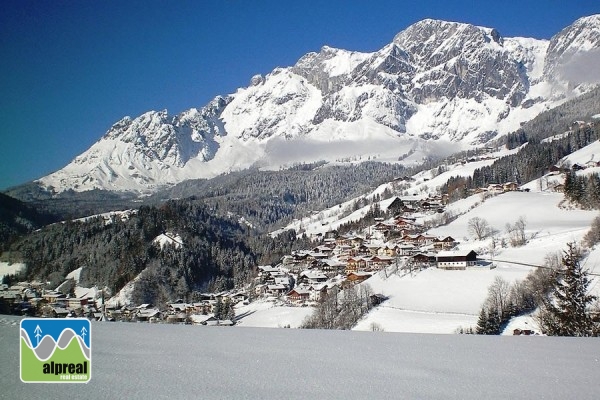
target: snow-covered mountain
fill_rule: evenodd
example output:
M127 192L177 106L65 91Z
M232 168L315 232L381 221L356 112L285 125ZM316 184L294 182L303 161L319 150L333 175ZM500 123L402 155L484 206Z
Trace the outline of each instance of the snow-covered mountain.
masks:
M217 97L202 109L193 108L172 117L165 111L150 111L136 118L127 117L116 123L99 141L64 168L38 181L41 186L55 191L100 189L145 192L193 178L212 177L228 171L254 166L270 168L310 161L370 158L392 161L410 152L421 155L442 150L447 152L481 145L498 136L513 131L540 112L588 89L600 79L596 69L584 68L600 55L600 14L579 19L550 40L502 37L497 30L467 24L426 19L398 33L391 43L371 54L324 47L320 51L306 54L292 67L275 69L269 75L252 77L249 86L229 95Z

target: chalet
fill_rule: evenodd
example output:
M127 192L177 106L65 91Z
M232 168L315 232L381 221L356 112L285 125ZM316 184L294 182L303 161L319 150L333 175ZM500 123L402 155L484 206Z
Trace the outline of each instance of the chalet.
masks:
M238 292L231 295L231 298L234 303L237 303L242 302L248 300L248 295L244 292ZM289 281L289 276L288 278L288 283Z
M362 245L355 247L354 247L350 254L357 255L369 255L370 253L369 248L365 245L360 244Z
M186 313L184 312L179 312L179 313L167 315L166 320L166 322L172 324L185 323L188 317Z
M311 285L310 289L309 287L309 292L310 300L315 301L320 301L324 300L327 294L329 289L329 285L325 284L317 284L315 285Z
M59 300L66 299L66 295L61 293L51 291L47 291L42 294L42 298L47 302L50 304L57 303Z
M389 244L380 248L378 252L378 255L382 255L390 257L395 257L398 253L398 245L393 245Z
M329 254L320 252L308 252L306 256L306 260L310 262L321 260L327 258L328 258Z
M142 309L139 309L136 315L138 321L147 322L151 322L161 318L162 314L158 309L154 308L146 308Z
M286 296L289 301L296 302L305 302L309 300L310 294L309 290L306 289L296 288L288 292Z
M285 286L289 288L291 285L291 277L288 275L282 275L284 276L279 276L274 278L274 280L273 284L276 285L281 285Z
M206 323L209 319L213 318L214 320L214 316L210 315L191 315L190 318L192 322L193 325L206 325Z
M477 262L477 253L474 251L465 252L467 251L458 252L460 251L442 251L437 254L437 267L442 269L453 270L463 270L471 266L475 266Z
M411 262L416 266L421 267L427 268L427 267L431 266L432 263L435 262L435 256L423 253L418 253L410 257Z
M351 248L352 244L350 238L345 236L340 236L336 238L336 245L339 246L350 246Z
M370 255L377 255L381 247L380 245L366 245L367 250Z
M336 230L333 230L326 232L324 237L325 237L326 240L331 239L335 241L338 235L338 231Z
M559 167L555 165L554 165L549 168L549 172L555 174L563 172L563 170Z
M334 254L338 255L349 254L351 249L352 249L352 246L348 245L337 245L335 249L334 250Z
M397 246L396 245L396 249L397 255L402 256L409 256L413 254L417 251L417 249L414 245L410 244L402 244Z
M533 330L527 329L522 330L522 329L517 328L513 330L513 335L518 336L523 335L527 336L534 335L535 333Z
M366 260L362 257L352 257L347 260L347 262L345 270L346 274L348 274L352 272L354 272L365 269L367 265Z
M456 241L450 235L442 239L438 238L434 242L434 249L438 250L448 250L452 248L456 245Z
M372 270L380 270L388 266L393 262L393 258L392 257L384 256L374 256L369 259L366 260L367 268L365 269Z
M395 197L387 207L388 212L396 213L401 211L403 209L404 205L403 201L398 197Z
M422 202L421 203L420 205L423 210L436 210L442 208L443 208L443 206L441 202L435 201L426 200Z
M437 239L437 237L420 234L415 239L416 245L419 246L425 246L433 244Z
M312 249L312 253L319 253L327 255L325 256L330 256L333 252L333 247L332 247L325 245L321 245Z
M52 308L52 315L57 318L64 318L68 316L70 311L62 307L59 307L57 306Z
M490 184L487 189L488 189L488 192L493 193L503 193L504 191L504 189L503 185L497 184Z
M364 242L364 238L363 238L356 236L351 238L350 239L350 243L353 247L357 248L361 246Z
M335 274L344 271L347 263L331 259L328 259L323 261L323 266L322 264L321 268L324 273L332 274Z
M194 309L193 305L185 303L173 303L169 304L169 312L172 313L186 312L190 312L194 311Z
M383 222L378 222L373 226L373 230L377 232L384 233L388 232L395 229L395 225L393 225Z
M417 245L417 240L420 235L405 235L402 237L402 241L407 244Z
M88 304L88 300L87 297L78 298L74 297L76 298L67 298L65 303L69 309L78 309L83 307L83 306Z
M356 272L351 272L351 273L347 275L347 281L351 282L352 283L359 283L371 277L372 275L373 274L366 272L362 271L358 271Z
M324 274L321 272L316 271L312 271L308 270L310 271L305 271L300 274L298 278L299 283L312 284L320 283L323 282L327 281L328 277Z
M410 220L405 218L399 217L400 218L396 218L394 221L395 226L399 228L412 228L414 224L414 220Z
M517 191L519 185L515 182L508 182L503 184L503 190L504 192L511 191Z
M267 285L266 290L266 294L270 294L269 295L278 297L284 294L288 289L288 287L284 285L278 284L279 285L275 284L271 285Z

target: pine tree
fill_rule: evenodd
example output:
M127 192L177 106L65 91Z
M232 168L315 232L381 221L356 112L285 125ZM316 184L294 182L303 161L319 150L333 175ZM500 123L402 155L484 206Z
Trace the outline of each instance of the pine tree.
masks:
M213 312L214 316L217 320L223 319L222 317L224 313L224 308L223 303L221 297L217 297L216 303L215 304L213 308Z
M568 248L564 253L562 260L564 269L553 271L553 285L551 292L550 300L545 302L541 315L541 323L543 331L548 335L557 336L593 336L596 330L588 308L597 297L588 293L589 280L587 272L583 270L580 264L581 256L574 243L569 243Z

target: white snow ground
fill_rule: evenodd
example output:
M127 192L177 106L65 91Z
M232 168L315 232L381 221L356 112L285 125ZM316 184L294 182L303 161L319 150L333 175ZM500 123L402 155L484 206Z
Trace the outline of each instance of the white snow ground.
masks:
M21 263L16 263L0 262L0 283L2 279L5 275L7 275L14 274L24 269L25 268L25 264Z
M0 316L0 348L3 364L0 374L0 397L10 399L117 399L303 399L484 399L495 398L518 399L597 399L597 383L600 379L600 347L596 338L571 338L401 334L395 333L309 330L211 327L122 323L92 323L92 378L89 384L24 384L19 379L19 325L14 317Z

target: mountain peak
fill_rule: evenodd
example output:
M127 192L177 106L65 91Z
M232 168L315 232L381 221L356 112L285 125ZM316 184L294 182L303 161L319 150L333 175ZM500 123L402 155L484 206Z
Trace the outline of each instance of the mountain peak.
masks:
M393 42L398 44L402 47L413 46L426 42L444 40L453 37L462 37L466 40L476 40L485 43L494 42L502 45L503 40L499 33L496 29L472 25L467 23L453 22L435 19L424 19L413 24L399 33L394 37Z
M396 35L393 41L372 53L357 52L325 46L300 58L295 65L252 77L248 86L226 96L218 96L202 108L193 108L171 117L166 110L147 112L135 118L125 117L113 125L101 140L63 169L39 181L42 187L53 187L58 191L73 189L79 191L94 189L149 191L187 179L211 177L232 170L256 165L278 168L300 162L376 158L387 161L397 161L398 157L429 145L429 141L452 141L458 150L480 145L501 134L512 132L543 109L557 105L569 94L571 78L557 84L552 73L557 66L576 64L581 57L600 54L600 14L579 19L549 41L518 38L504 38L494 29L465 23L428 19L417 22ZM586 70L597 72L596 64Z
M551 39L548 47L544 69L544 76L551 81L557 80L596 83L600 81L600 74L596 72L599 59L598 54L600 47L600 13L590 16L579 18L572 24L562 30Z

